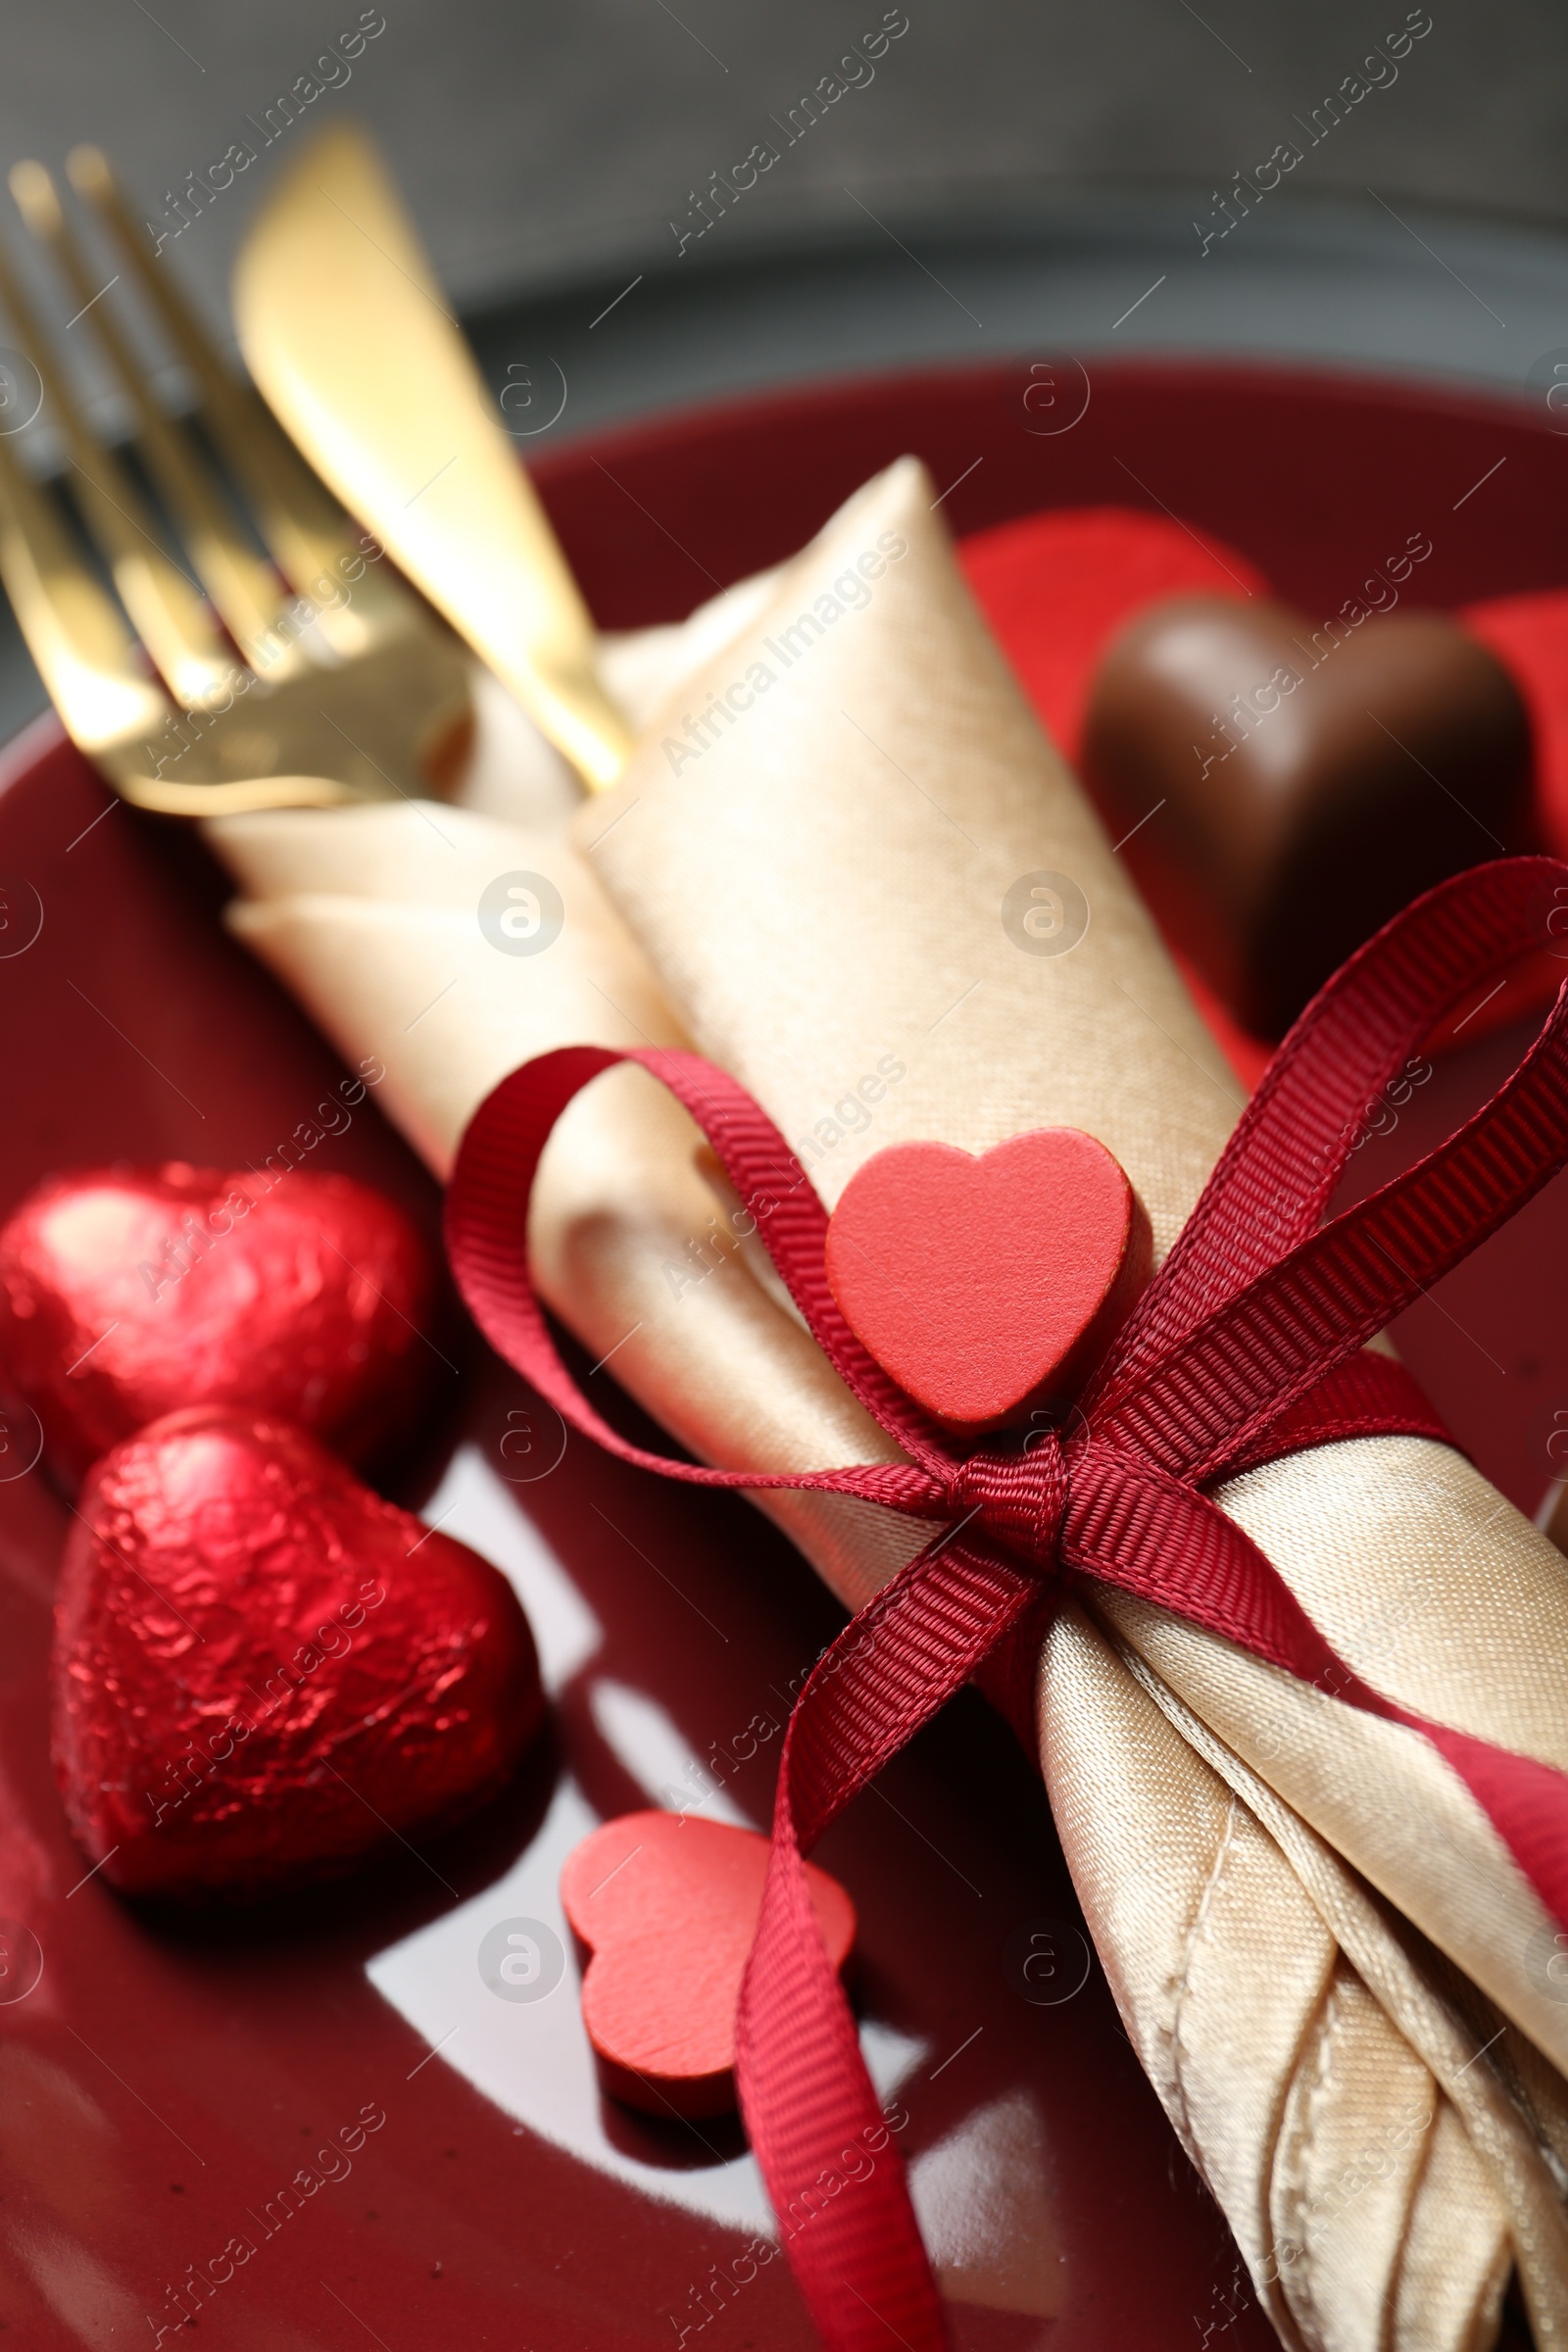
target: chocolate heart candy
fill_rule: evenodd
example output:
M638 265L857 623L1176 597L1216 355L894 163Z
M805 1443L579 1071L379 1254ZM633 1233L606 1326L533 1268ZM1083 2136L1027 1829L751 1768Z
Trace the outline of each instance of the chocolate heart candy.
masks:
M1413 897L1448 875L1521 845L1530 776L1531 731L1522 699L1501 663L1449 619L1432 612L1338 619L1321 627L1282 605L1201 596L1148 609L1109 647L1094 681L1084 738L1085 772L1117 830L1146 821L1126 850L1165 929L1255 1035L1278 1036L1342 960Z
M755 1936L770 1851L767 1839L752 1831L663 1812L643 1811L609 1821L575 1847L561 1876L562 1899L574 1934L592 1954L582 1985L583 2016L610 2094L656 2116L701 2119L729 2113L734 2108L735 2019L742 1975ZM849 1896L829 1874L808 1862L805 1872L813 1910L835 1966L842 1968L853 1945L857 1919Z
M836 1300L857 1336L906 1392L943 1423L968 1432L1022 1421L1034 1405L1072 1395L1129 1311L1150 1274L1151 1237L1148 1218L1118 1162L1097 1140L1074 1129L1028 1131L978 1156L939 1142L891 1146L872 1155L851 1179L829 1222L825 1268Z
M52 1463L74 1481L109 1446L169 1411L194 1405L235 1405L282 1415L315 1431L361 1463L409 1425L438 1360L423 1337L436 1288L432 1256L408 1215L384 1196L348 1177L292 1171L276 1181L251 1170L227 1173L174 1162L148 1168L111 1167L52 1177L25 1199L0 1231L0 1350L13 1384L40 1415Z
M543 1702L531 1635L510 1585L477 1554L376 1496L302 1430L266 1417L202 1409L172 1415L113 1449L90 1475L67 1545L59 1590L52 1670L54 1761L72 1829L104 1881L132 1895L186 1901L250 1897L339 1872L394 1838L457 1819L501 1787L542 1720Z

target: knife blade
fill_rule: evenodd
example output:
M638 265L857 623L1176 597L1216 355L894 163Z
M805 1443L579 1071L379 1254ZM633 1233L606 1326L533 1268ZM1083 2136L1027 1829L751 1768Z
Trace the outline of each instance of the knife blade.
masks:
M368 525L401 568L511 689L539 727L594 790L615 783L631 747L630 731L596 676L592 621L545 513L529 484L400 198L370 139L352 123L321 132L279 180L252 224L235 264L231 297L240 349L257 385L296 444L352 514Z

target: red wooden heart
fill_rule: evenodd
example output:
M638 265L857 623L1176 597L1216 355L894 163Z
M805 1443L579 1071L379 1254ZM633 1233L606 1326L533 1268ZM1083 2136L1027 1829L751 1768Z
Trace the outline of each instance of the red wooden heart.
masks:
M592 1954L582 1984L582 2013L608 2093L655 2116L702 2120L734 2110L735 2015L744 1966L756 1932L769 1853L768 1840L753 1832L662 1811L642 1811L608 1822L577 1845L563 1870L561 1889L570 1928ZM853 1945L857 1920L851 1898L831 1876L810 1863L806 1866L812 1906L836 1967L843 1967Z
M410 1424L437 1359L422 1336L436 1292L433 1258L409 1217L383 1195L341 1175L216 1171L173 1162L151 1168L111 1167L54 1177L29 1194L0 1231L0 1351L14 1383L41 1419L52 1463L74 1482L106 1448L171 1410L195 1405L235 1406L286 1416L327 1439L352 1460L363 1462Z
M479 1556L373 1494L308 1435L284 1422L218 1409L174 1413L113 1449L91 1473L64 1554L52 1668L54 1758L71 1827L104 1879L128 1894L183 1900L247 1897L341 1871L394 1836L452 1821L500 1788L543 1718L533 1640L510 1585Z
M1070 1396L1107 1346L1150 1276L1151 1239L1148 1218L1119 1164L1097 1140L1075 1129L1041 1129L1015 1137L978 1156L940 1143L896 1144L875 1153L851 1179L829 1222L825 1266L835 1299L858 1337L902 1388L938 1419L959 1430L976 1431L1015 1423L1037 1404Z

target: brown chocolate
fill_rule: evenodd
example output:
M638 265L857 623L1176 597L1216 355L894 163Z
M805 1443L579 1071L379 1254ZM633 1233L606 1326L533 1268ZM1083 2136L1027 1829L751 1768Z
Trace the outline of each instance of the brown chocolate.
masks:
M1085 775L1115 830L1140 826L1124 851L1168 933L1253 1034L1277 1037L1346 956L1417 894L1448 875L1525 845L1531 760L1530 723L1517 688L1495 658L1445 615L1423 612L1315 627L1303 613L1259 600L1187 596L1147 610L1107 648L1093 685L1084 739Z

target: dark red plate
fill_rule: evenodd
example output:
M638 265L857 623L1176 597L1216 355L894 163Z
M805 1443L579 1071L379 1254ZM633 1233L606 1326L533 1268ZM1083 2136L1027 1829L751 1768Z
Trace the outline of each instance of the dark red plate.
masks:
M309 1902L202 1927L135 1914L90 1878L65 1831L47 1766L45 1666L52 1584L68 1513L34 1468L21 1418L0 1431L0 2328L30 2348L179 2343L179 2317L199 2312L198 2343L246 2352L474 2345L558 2352L809 2343L784 2266L744 2252L769 2225L734 2127L662 2128L604 2103L592 2078L555 1886L564 1853L598 1818L651 1802L764 1825L782 1712L837 1613L808 1571L746 1505L643 1480L564 1435L470 1339L453 1345L449 1416L402 1494L514 1576L557 1695L554 1740L486 1821ZM966 1694L862 1800L822 1849L860 1912L858 1993L873 2071L909 2116L903 2138L963 2347L1169 2352L1223 2329L1239 2351L1271 2343L1221 2221L1158 2113L1089 1952L1038 1780L979 1699ZM1444 395L1237 369L1139 367L1098 373L1084 422L1055 440L1031 433L1025 367L818 390L578 444L538 479L603 620L620 625L674 616L713 586L789 551L874 466L913 447L946 482L985 459L952 503L965 528L1052 503L1161 503L1244 547L1298 602L1334 604L1394 529L1433 535L1431 596L1446 603L1562 577L1562 452L1508 412ZM5 1042L0 1213L46 1170L118 1156L260 1163L339 1075L308 1024L218 927L222 888L190 836L119 807L46 722L14 749L0 777L0 1030ZM1568 1200L1558 1185L1405 1322L1405 1351L1483 1466L1532 1511L1568 1453ZM1373 1181L1477 1099L1511 1041L1495 1037L1445 1060L1358 1169ZM368 1104L322 1153L436 1217L435 1190ZM529 1936L544 1964L514 2000L492 1991L491 1945ZM1501 453L1509 461L1484 495L1452 505Z

